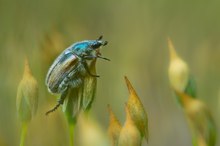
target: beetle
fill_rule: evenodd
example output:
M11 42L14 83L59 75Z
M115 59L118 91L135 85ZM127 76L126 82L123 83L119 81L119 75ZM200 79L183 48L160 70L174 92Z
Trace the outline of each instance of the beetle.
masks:
M46 115L54 111L61 105L62 105L67 95L69 90L72 88L77 88L81 86L84 78L87 74L93 77L100 77L97 75L95 75L90 72L88 63L92 60L99 58L110 61L109 60L109 59L101 56L101 54L99 48L108 44L108 42L102 40L102 36L101 35L98 39L94 40L87 40L79 42L77 42L73 44L62 52L55 60L49 69L49 70L46 77L45 83L47 87L49 92L53 94L61 94L61 95L56 106L52 109L47 112L46 111Z

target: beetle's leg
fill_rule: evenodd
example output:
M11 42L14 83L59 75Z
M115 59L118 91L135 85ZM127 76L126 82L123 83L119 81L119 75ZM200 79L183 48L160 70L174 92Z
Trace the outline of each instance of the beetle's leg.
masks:
M68 86L68 82L69 78L68 77L64 78L64 80L60 83L59 88L60 93L61 92L66 90Z
M69 85L71 88L75 88L79 87L82 83L82 79L80 78L74 78L70 80Z
M83 59L90 60L97 58L96 56L92 56L91 54L91 56L85 55L84 54Z
M109 61L111 60L105 57L99 56L96 57L102 59Z
M84 56L84 59L88 59L89 60L97 58L103 59L109 61L110 61L110 59L100 56Z
M56 106L52 109L46 112L46 116L47 115L52 112L53 112L58 109L59 106L62 105L68 93L68 87L61 95L61 96L58 100L58 102Z
M90 72L88 65L86 62L82 61L82 63L85 69L90 76L95 77L101 77L99 75L95 75Z
M59 87L59 91L61 92L66 90L69 84L70 80L72 80L73 76L76 75L77 71L73 70L64 78L64 80L60 83Z

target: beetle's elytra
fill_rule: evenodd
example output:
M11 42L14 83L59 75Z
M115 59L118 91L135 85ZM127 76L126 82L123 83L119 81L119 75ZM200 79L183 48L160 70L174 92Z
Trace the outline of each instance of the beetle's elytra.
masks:
M48 89L49 92L57 94L61 94L61 96L59 100L58 99L58 104L51 110L46 113L47 114L56 110L64 101L69 89L71 88L75 88L79 87L82 83L85 76L88 74L93 77L98 77L100 76L91 74L89 69L88 64L89 61L97 58L101 58L106 60L110 60L109 59L102 57L100 52L99 51L99 47L107 45L108 42L102 40L102 36L101 35L98 39L94 40L87 40L75 43L63 51L55 60L51 66L47 74L46 79L46 85Z

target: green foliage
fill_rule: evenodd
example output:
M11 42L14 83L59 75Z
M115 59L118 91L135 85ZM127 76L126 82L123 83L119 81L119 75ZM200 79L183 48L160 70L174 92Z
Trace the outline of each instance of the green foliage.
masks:
M184 92L189 95L195 98L197 97L196 84L195 80L191 74L189 77L189 80Z

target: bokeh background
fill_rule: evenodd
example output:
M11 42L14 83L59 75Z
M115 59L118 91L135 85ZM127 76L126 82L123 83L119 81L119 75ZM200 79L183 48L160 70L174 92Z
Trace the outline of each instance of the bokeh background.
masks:
M128 97L128 92L125 85L124 79L124 75L128 76L138 93L148 114L149 122L150 139L148 145L155 146L182 146L191 145L191 136L186 119L181 109L177 104L169 84L167 72L169 60L169 54L167 44L167 36L171 38L179 54L188 64L192 73L195 77L198 89L198 97L209 106L219 129L220 115L220 71L219 67L220 59L220 1L216 0L183 0L123 0L119 1L115 0L108 1L102 0L95 0L91 1L87 0L39 0L35 1L23 0L0 0L0 117L0 145L14 146L19 144L21 125L16 113L16 97L17 87L22 77L25 57L29 59L30 65L34 75L39 83L40 91L38 113L29 126L27 141L27 145L36 146L64 146L68 145L68 141L67 124L64 116L60 110L47 117L43 114L56 103L56 98L48 93L44 84L44 80L49 66L58 54L64 49L74 42L86 39L94 39L103 34L105 40L109 40L109 44L102 49L103 56L110 58L111 62L99 60L97 64L97 71L101 76L98 80L98 87L96 100L94 101L92 112L99 124L106 130L108 125L108 119L107 104L111 105L113 110L123 124L125 118L124 109L124 104ZM216 145L220 145L219 139Z

